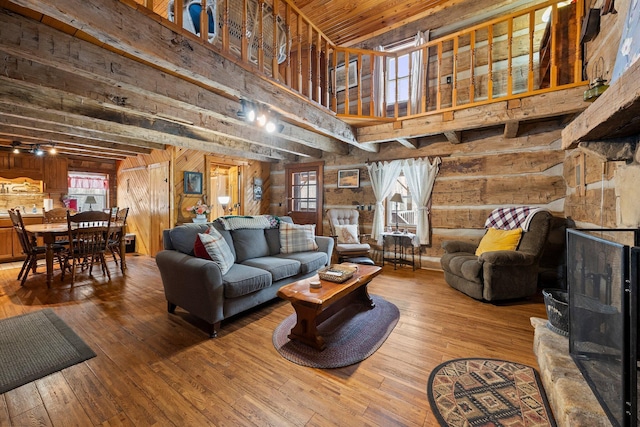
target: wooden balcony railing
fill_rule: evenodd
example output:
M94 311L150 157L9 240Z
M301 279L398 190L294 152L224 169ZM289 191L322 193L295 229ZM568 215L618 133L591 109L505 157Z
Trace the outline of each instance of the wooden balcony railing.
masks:
M395 120L447 111L535 94L583 84L580 38L583 7L581 1L571 2L554 0L398 51L374 51L336 46L288 0L170 0L165 11L157 0L154 11L153 0L135 0L141 5L168 19L167 24L175 31L194 34L219 53L316 103L329 108L345 119Z

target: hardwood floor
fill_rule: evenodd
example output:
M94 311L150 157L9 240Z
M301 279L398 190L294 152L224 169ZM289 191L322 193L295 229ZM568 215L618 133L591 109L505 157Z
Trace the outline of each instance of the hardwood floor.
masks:
M49 307L72 327L97 353L97 357L0 395L0 426L92 426L202 426L206 425L279 426L436 426L437 422L430 409L425 390L429 374L440 363L452 358L479 357L501 358L538 367L532 350L533 330L528 320L531 316L546 318L542 297L510 304L496 305L478 302L449 287L439 271L384 268L383 273L369 284L370 293L381 296L397 305L402 314L397 326L379 350L361 363L340 369L322 370L299 366L280 357L271 343L273 329L293 311L288 302L278 300L224 323L217 339L209 339L200 322L179 308L174 316L167 313L161 281L153 257L129 256L126 278L110 260L112 280L108 282L98 271L92 279L80 273L73 287L56 276L51 289L46 289L44 267L21 288L16 278L20 268L8 268L5 263L0 270L0 317L4 318Z

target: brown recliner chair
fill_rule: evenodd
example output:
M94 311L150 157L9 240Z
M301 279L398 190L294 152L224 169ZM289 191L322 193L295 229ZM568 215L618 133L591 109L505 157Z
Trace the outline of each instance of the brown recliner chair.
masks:
M360 242L361 236L359 232L359 214L358 210L352 209L341 209L328 209L326 213L330 227L331 236L335 239L335 251L338 258L338 262L348 261L356 263L374 265L373 261L368 257L371 249L369 244ZM350 224L355 232L355 236L351 235L345 230L339 231L340 226L344 226ZM351 242L349 236L353 239Z
M510 251L505 250L486 252L477 257L475 253L478 245L460 241L443 241L442 246L445 251L441 258L441 265L443 269L446 282L452 287L475 299L487 301L495 301L522 298L533 295L537 292L538 274L538 265L550 230L551 214L545 211L538 211L532 218L527 232L523 232L516 250Z

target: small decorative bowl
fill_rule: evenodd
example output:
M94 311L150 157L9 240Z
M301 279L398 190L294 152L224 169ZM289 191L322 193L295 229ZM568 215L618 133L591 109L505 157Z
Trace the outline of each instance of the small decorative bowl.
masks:
M309 282L309 287L313 289L317 289L322 287L322 285L320 281L318 280L313 280Z

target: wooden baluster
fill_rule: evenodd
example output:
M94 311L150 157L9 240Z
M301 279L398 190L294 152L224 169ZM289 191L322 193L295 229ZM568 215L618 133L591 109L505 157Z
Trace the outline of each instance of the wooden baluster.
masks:
M535 80L534 73L534 42L535 20L535 11L531 11L529 14L529 50L528 73L528 83L527 87L529 92L534 91L534 84Z
M488 60L488 68L487 77L488 75L487 84L487 99L489 100L493 98L493 37L493 26L489 26L487 30L488 30L487 34Z
M513 17L508 19L507 28L507 36L508 47L507 69L507 88L506 95L509 96L513 93Z
M473 103L475 100L475 74L476 52L476 32L474 29L470 34L470 46L469 50L470 58L470 74L469 97L469 103Z
M452 77L451 82L452 86L451 91L451 106L456 108L457 102L457 78L458 58L459 42L459 38L457 35L453 40L453 52Z
M550 87L552 88L556 87L558 82L557 77L558 70L557 69L557 59L556 55L557 41L556 32L558 20L558 10L557 5L555 2L552 6L552 15L550 24L551 36L551 52L550 61L551 65L550 72Z
M229 0L221 0L222 3L221 6L223 9L222 27L221 31L222 45L222 49L224 53L229 53Z

